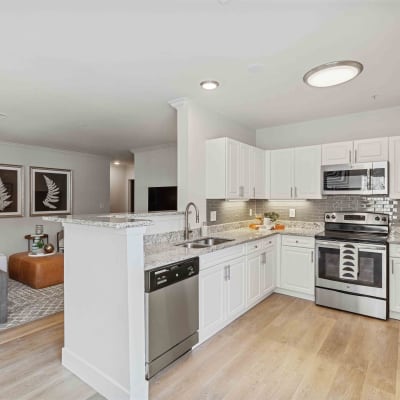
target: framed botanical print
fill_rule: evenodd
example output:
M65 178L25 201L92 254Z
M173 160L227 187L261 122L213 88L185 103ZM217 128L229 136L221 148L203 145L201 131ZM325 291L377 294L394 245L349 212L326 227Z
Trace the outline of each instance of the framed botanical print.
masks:
M23 216L24 197L23 166L0 164L0 217L19 217Z
M72 170L43 168L39 167L30 167L30 194L31 198L30 205L30 216L71 214L72 210Z

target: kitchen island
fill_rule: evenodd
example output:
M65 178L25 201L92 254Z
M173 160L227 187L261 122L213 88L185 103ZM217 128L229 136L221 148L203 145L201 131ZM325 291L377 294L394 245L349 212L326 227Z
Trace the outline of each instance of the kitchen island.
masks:
M65 339L61 357L63 365L109 400L148 400L148 382L145 378L145 330L144 297L144 266L143 235L146 229L153 222L143 219L90 215L88 216L45 217L45 221L62 222L65 233L64 288L65 306Z

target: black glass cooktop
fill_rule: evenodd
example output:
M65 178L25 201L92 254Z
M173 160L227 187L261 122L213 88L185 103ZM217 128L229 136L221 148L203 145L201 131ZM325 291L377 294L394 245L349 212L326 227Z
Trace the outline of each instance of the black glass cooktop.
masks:
M387 234L371 233L363 233L336 231L331 231L327 230L323 232L316 235L315 238L319 240L326 240L343 241L350 242L369 243L386 244L388 238Z

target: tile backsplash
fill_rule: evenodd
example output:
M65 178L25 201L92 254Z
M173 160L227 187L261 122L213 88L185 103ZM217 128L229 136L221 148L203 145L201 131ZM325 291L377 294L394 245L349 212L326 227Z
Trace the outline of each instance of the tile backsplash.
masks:
M236 201L217 200L213 199L207 200L207 224L212 225L221 224L252 219L256 215L271 211L277 212L282 220L287 220L317 222L323 222L324 213L328 211L365 211L389 214L392 224L399 224L398 215L398 200L393 200L386 196L354 196L339 195L335 196L329 196L323 199L313 200L250 200L246 202ZM214 223L210 221L210 211L217 211L217 219ZM294 208L296 212L296 218L289 218L289 209ZM250 208L252 211L252 216L250 216Z

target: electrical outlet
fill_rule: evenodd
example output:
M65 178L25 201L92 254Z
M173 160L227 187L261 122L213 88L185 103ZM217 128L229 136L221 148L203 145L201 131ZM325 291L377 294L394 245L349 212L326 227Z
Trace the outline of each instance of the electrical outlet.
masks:
M296 210L292 208L290 209L289 210L289 217L291 218L295 218L296 212Z
M211 211L210 214L210 220L211 222L215 222L217 218L217 216L216 211Z
M251 208L249 210L249 216L252 216L253 214L253 212Z

